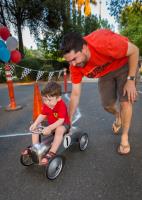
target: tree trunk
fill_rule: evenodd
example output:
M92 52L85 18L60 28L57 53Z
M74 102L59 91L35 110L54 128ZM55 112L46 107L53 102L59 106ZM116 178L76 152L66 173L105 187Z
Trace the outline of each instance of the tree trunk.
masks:
M5 26L7 26L6 23L3 10L2 4L0 4L0 17L1 15L0 23Z
M23 57L24 57L24 53L23 40L22 35L21 24L19 23L17 23L18 36L19 42L19 51L21 52L22 56Z
M70 0L67 0L67 14L69 20L70 18L70 2L71 4Z
M75 7L76 1L74 0L72 2L72 8L73 22L74 27L76 24L76 11Z

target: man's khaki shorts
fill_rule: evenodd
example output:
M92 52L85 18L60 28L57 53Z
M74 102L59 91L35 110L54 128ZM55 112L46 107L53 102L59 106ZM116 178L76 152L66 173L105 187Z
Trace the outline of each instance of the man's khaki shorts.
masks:
M128 101L127 93L124 97L123 94L123 89L125 84L127 80L128 72L128 64L124 66L117 70L113 71L106 75L100 78L98 84L100 94L103 107L110 106L116 103L117 100L119 100L119 102L123 102ZM137 75L137 79L136 83L138 80L138 72Z

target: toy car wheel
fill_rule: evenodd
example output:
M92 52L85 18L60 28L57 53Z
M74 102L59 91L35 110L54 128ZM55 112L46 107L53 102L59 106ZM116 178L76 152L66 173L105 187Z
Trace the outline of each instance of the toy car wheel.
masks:
M46 168L46 177L51 180L52 180L56 179L61 172L63 167L63 157L58 155L56 156L49 161L49 163Z
M84 133L79 139L79 148L82 152L83 151L87 148L89 140L88 138L88 134L86 133Z
M29 166L34 164L34 163L31 156L29 155L21 155L20 160L21 164L25 166Z

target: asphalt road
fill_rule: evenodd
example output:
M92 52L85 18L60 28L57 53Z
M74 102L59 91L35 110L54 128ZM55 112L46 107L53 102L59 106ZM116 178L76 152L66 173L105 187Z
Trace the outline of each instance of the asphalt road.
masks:
M111 125L114 119L111 115L105 112L101 106L96 83L84 83L82 90L82 94L79 108L82 116L74 125L80 127L81 129L89 134L90 143L87 150L83 152L79 152L77 144L73 146L65 152L66 162L61 175L56 180L52 181L46 179L43 167L35 166L27 168L21 165L19 160L21 150L26 146L30 144L31 140L30 135L26 135L32 117L33 91L33 85L27 86L15 86L15 91L16 103L23 106L22 110L10 112L6 112L4 109L9 103L7 88L0 85L0 136L4 136L6 137L0 137L0 200L84 200L136 200L141 199L142 193L142 111L142 85L140 85L140 89L139 101L134 106L134 113L130 132L131 154L128 156L124 157L117 154L116 149L120 141L120 135L114 136L111 130ZM7 137L6 136L7 135L21 134L25 132L25 136ZM71 86L69 84L69 91Z

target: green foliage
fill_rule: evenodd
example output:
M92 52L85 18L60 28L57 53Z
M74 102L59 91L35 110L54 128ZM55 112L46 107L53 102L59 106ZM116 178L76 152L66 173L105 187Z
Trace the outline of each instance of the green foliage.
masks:
M104 28L104 22L100 26L100 22L96 16L86 17L77 12L75 5L76 1L66 0L53 0L55 1L47 0L34 0L30 1L26 0L8 0L10 1L0 0L0 22L6 24L10 26L12 25L19 38L19 47L22 53L25 53L26 57L30 57L47 58L57 59L58 55L57 49L58 49L61 38L64 34L70 31L79 31L83 36L101 27ZM31 33L33 33L37 41L39 47L39 51L35 52L26 49L23 51L22 29L24 26L28 26ZM96 0L92 0L91 3L96 4ZM42 33L43 39L39 38Z
M34 28L34 31L37 30L37 29L39 25L39 21L41 21L42 15L42 13L44 9L43 5L41 2L41 0L34 0L30 1L26 0L11 0L7 1L5 0L1 0L0 3L0 11L1 9L0 16L0 23L10 27L13 26L14 29L18 36L19 42L19 49L23 55L24 53L23 45L22 32L22 28L26 25L30 26L31 32Z
M140 55L142 55L142 23L142 3L138 2L135 2L130 5L125 7L122 12L121 17L120 26L121 24L121 34L122 34L128 37L130 40L131 41L139 47L140 51Z
M35 58L44 59L44 54L41 50L37 50L29 49L25 48L24 52L25 50L25 58Z
M32 71L29 75L22 79L22 81L29 81L33 80L34 81L36 80L37 72L38 71L47 71L43 74L45 75L41 78L44 80L47 80L48 74L49 72L63 69L65 66L67 69L68 65L65 61L50 60L34 58L24 58L15 69L15 74L20 81L21 76L24 69L24 68L28 68L33 70Z
M38 40L38 47L41 52L43 52L44 56L44 58L49 59L57 59L59 56L58 50L61 39L64 34L71 31L75 31L78 32L83 35L86 35L99 28L104 28L113 29L113 26L109 24L109 22L105 19L101 19L103 20L98 19L97 16L92 15L88 17L83 16L85 15L80 15L77 13L76 12L76 16L72 15L70 21L70 27L67 29L55 31L48 30L45 35L43 40L39 39Z
M131 41L138 46L140 50L140 54L142 55L142 22L142 1L140 0L133 1L131 0L120 0L122 1L116 0L111 0L111 1L106 4L108 4L108 8L110 12L120 24L120 33L129 38L130 40Z
M30 68L34 70L42 70L44 62L43 60L36 58L24 58L19 64L18 62L19 68L18 66L14 69L16 69L16 73L15 73L18 78L20 79L23 71L25 67L26 68ZM26 81L35 80L36 78L37 71L36 73L36 71L32 71L32 73L23 79L22 80L22 81ZM21 68L22 67L24 68Z
M101 27L98 28L106 28L112 30L114 29L114 26L111 24L108 23L110 22L106 19L101 19L100 24Z
M132 0L109 0L111 1L107 1L106 4L109 11L112 17L113 15L114 17L118 22L121 15L121 11L123 10L124 6L126 6L132 2Z
M26 0L8 0L10 1L1 0L0 3L0 23L1 23L10 27L12 25L16 32L18 36L19 42L19 48L22 54L24 54L23 44L22 33L22 29L24 26L28 26L30 30L35 36L36 39L40 33L46 34L46 31L50 29L50 30L55 31L59 30L61 26L67 29L69 25L69 19L70 19L67 15L68 6L70 6L70 4L68 0L63 1L61 0L53 0L55 1L47 0L34 0L30 1Z
M5 75L4 64L2 63L0 63L0 83L7 81L6 80Z

